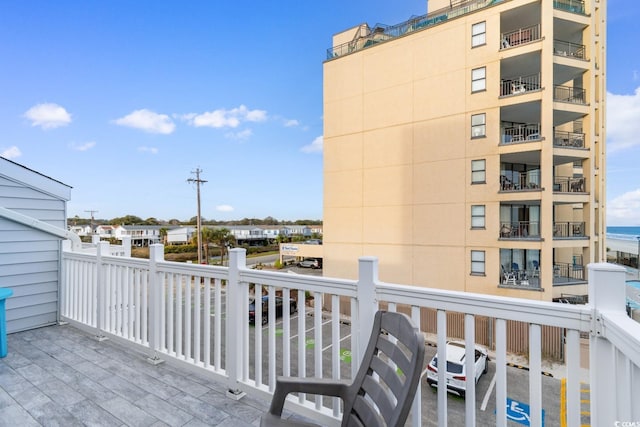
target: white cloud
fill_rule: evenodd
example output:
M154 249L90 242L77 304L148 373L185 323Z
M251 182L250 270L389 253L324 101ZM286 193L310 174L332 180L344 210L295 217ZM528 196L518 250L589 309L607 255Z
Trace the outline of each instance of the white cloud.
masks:
M640 224L640 188L626 193L625 193L609 201L607 208L607 223L610 225L627 225Z
M609 93L607 95L607 149L609 153L612 153L640 145L640 140L638 136L640 133L640 87L635 90L633 95L620 95Z
M300 125L299 121L294 119L284 120L284 126L287 127L295 127Z
M201 114L191 113L181 115L180 118L195 127L230 128L236 128L243 122L261 122L267 120L267 112L264 110L249 110L245 105L241 105L230 110L224 109L219 109Z
M234 208L232 206L228 205L218 205L217 207L216 205L216 210L220 212L230 212L234 211Z
M96 141L90 141L80 145L76 145L75 143L70 143L70 148L77 151L86 151L92 148L96 145Z
M313 153L322 152L323 150L323 136L319 136L313 140L310 144L306 145L301 148L301 151L305 153Z
M252 136L254 132L250 129L246 129L238 132L230 132L224 135L228 138L239 140L246 140Z
M68 125L71 121L71 115L61 106L54 103L42 103L34 106L24 113L24 117L31 121L31 126L38 126L44 129L51 129Z
M147 152L153 154L157 154L159 150L155 147L150 147L142 146L138 148L138 151L143 152Z
M164 114L159 114L146 109L141 109L135 111L124 117L114 120L115 124L139 129L149 133L172 134L175 129L175 125L169 116Z
M0 156L5 158L8 159L12 159L20 157L22 154L18 147L16 146L12 146L0 152Z

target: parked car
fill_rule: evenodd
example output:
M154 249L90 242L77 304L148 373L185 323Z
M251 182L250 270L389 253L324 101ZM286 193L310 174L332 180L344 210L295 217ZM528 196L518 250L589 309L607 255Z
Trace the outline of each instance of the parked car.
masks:
M447 389L456 393L464 398L466 393L466 383L465 346L464 342L450 341L446 345L446 353L447 359L446 370L446 375ZM480 346L475 346L475 382L477 383L482 375L487 373L488 369L488 357L487 350ZM427 367L427 381L429 385L437 387L438 383L438 363L437 354L431 360Z
M262 325L268 324L269 296L262 296L262 317L261 321ZM276 295L275 299L276 313L276 317L281 317L283 314L283 308L284 302L282 297L277 297ZM255 310L256 312L255 303L255 299L251 299L249 306L249 321L251 324L255 324ZM294 299L290 299L289 306L289 313L292 314L297 312L297 301Z
M320 268L320 265L317 259L304 259L304 260L298 263L298 267L309 268L315 269Z

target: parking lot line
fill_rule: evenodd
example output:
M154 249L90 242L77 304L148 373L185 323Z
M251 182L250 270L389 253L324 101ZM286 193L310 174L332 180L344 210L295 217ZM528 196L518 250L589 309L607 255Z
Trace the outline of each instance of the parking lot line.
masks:
M339 340L339 342L341 342L346 339L352 336L349 334ZM329 344L329 345L322 349L322 351L325 351L332 347L332 344Z
M305 330L305 334L315 329L313 328L315 327L311 327L311 328ZM331 322L331 320L325 321L327 322L322 323L322 327L323 326ZM297 334L293 336L291 336L291 339L299 337L298 336Z
M483 399L480 410L485 411L488 404L488 402L496 383L496 375L494 372L494 375L491 381L484 398Z

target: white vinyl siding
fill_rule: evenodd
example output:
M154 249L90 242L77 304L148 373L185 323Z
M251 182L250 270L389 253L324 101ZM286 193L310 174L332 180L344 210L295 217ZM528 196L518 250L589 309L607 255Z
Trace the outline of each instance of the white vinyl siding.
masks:
M26 225L20 224L0 216L0 286L13 289L13 296L6 300L7 333L15 332L55 324L58 319L58 295L61 260L61 239ZM0 206L47 223L62 229L66 229L66 203L69 187L63 184L15 164L0 158Z

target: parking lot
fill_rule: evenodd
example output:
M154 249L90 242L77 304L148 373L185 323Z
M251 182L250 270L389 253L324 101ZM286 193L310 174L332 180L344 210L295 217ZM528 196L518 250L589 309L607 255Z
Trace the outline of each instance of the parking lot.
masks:
M323 342L319 343L314 340L315 332L313 309L306 307L304 312L300 311L290 317L290 355L291 375L298 375L297 352L300 332L304 334L306 357L306 376L313 376L316 368L315 357L319 345L321 349L323 375L330 377L332 365L331 355L334 350L331 341L331 326L329 318L324 318L321 323ZM529 425L526 412L529 390L529 372L525 369L507 366L507 395L509 404L508 417L511 425ZM479 426L496 425L495 378L495 361L490 359L488 373L480 378L476 390L476 419ZM543 396L543 409L544 425L560 425L561 380L548 376L542 376ZM422 380L422 426L437 425L437 389L428 385L426 379L425 371ZM340 368L342 378L350 378L351 347L350 326L342 323L339 328L340 334L339 340ZM465 407L465 400L453 393L448 393L448 425L464 425ZM282 371L282 350L283 328L282 319L278 318L275 325L276 339L276 355L278 376ZM251 327L250 343L254 342L254 335L256 328L263 333L263 348L266 355L268 330L268 325ZM436 354L436 347L426 345L425 364ZM305 331L298 331L298 315L305 315ZM263 356L264 363L263 374L263 381L267 382L266 361ZM252 355L251 360L252 365L254 360ZM253 377L253 367L250 373Z

